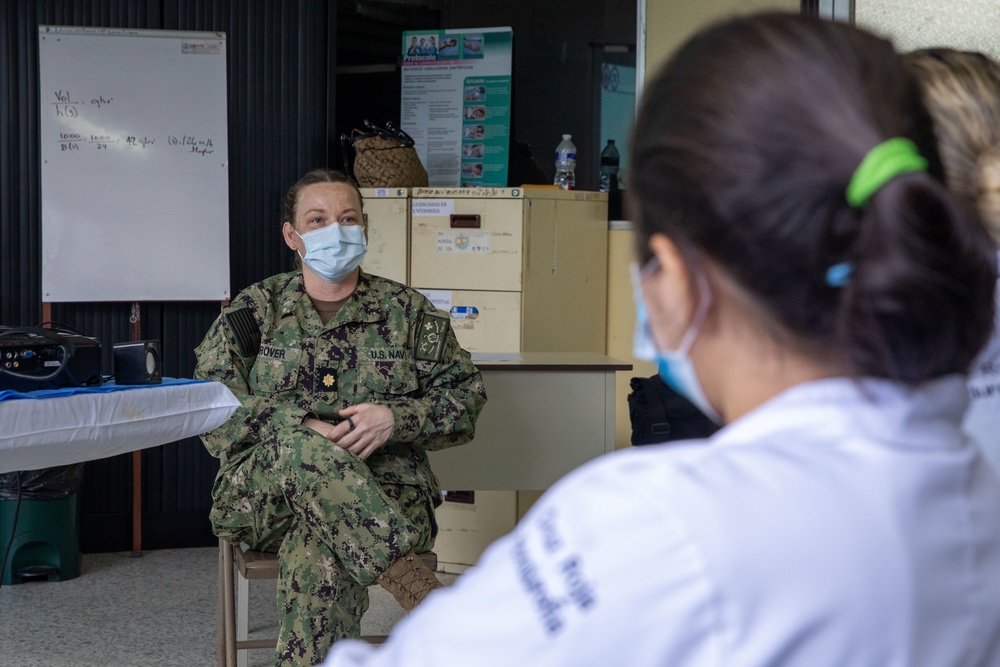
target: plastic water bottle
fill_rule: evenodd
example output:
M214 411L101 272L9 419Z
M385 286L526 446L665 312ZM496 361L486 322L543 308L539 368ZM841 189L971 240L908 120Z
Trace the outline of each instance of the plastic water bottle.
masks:
M620 156L615 144L615 140L609 140L601 154L600 163L599 192L618 192L618 174L620 166Z
M570 190L575 188L575 180L576 146L572 143L570 134L562 134L562 140L558 145L555 152L555 173L554 184L559 186L563 189Z

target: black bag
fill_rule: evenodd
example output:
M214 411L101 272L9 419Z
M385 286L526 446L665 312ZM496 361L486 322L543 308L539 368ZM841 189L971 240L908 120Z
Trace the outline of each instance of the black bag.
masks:
M634 377L630 380L631 391L628 397L629 413L632 430L631 441L632 445L646 445L678 440L707 438L721 428L710 419L688 400L666 385L658 374L648 378Z
M76 493L81 489L85 463L71 464L38 470L12 472L0 474L0 500L16 500L20 497L29 500L51 500L63 498Z

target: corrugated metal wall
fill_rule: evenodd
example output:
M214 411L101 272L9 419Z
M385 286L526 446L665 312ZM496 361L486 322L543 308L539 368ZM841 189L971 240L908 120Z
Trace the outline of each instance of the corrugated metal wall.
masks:
M292 260L279 235L281 194L306 170L327 164L333 133L336 0L6 0L0 6L0 325L36 325L41 321L40 228L37 26L42 24L149 29L222 31L227 34L229 127L230 263L232 293L259 279L291 268ZM145 451L143 466L143 548L175 547L214 543L207 522L210 489L217 466L196 438ZM82 545L85 551L130 549L130 455L88 463L82 496L84 515ZM190 377L194 364L193 350L218 312L219 303L155 302L140 304L142 338L162 340L164 376ZM102 340L106 374L111 372L111 344L130 339L130 304L124 303L52 304L52 318Z

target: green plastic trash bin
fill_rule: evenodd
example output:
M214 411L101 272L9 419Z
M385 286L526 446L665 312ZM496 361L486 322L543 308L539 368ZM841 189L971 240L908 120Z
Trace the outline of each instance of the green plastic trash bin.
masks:
M17 500L0 500L0 558L7 558L0 585L10 585L32 580L62 581L78 577L81 571L80 536L78 504L78 494L74 493L61 498L44 500L22 499L14 537L8 554L7 549L14 523Z

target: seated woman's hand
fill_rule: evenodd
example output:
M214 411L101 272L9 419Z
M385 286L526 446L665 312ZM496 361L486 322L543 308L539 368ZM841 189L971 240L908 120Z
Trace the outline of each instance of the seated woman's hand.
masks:
M346 408L339 413L343 420L335 424L315 419L307 419L304 424L332 442L365 460L386 443L391 436L394 429L394 416L390 409L384 405L365 403Z

